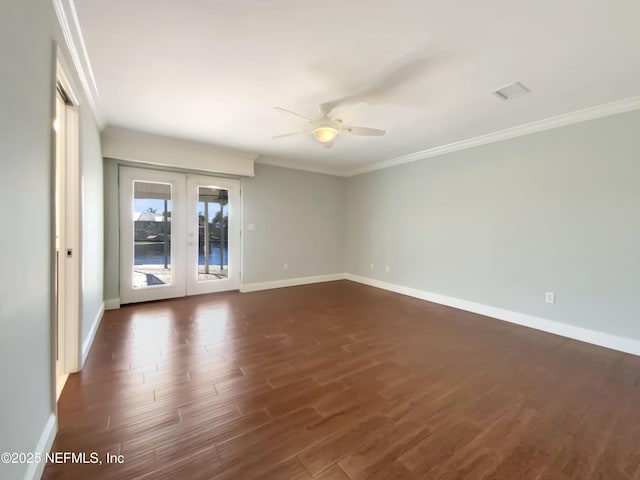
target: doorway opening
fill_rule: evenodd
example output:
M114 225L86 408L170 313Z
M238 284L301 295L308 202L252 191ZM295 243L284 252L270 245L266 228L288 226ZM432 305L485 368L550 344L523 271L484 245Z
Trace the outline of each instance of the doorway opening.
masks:
M81 269L80 256L80 174L79 151L79 120L78 103L62 66L59 62L56 77L56 92L54 130L55 155L54 168L54 273L54 326L55 398L59 399L69 374L79 370L79 360L80 276Z

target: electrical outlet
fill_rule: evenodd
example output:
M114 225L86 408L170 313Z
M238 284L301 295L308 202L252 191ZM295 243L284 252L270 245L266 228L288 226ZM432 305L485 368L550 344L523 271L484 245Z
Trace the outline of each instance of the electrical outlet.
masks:
M555 293L553 292L546 292L545 297L545 299L546 303L550 304L554 304L555 302Z
M390 271L390 267L388 264L385 268L386 273L389 273Z
M283 266L284 271L285 270L288 270L288 265L286 262Z
M370 265L370 270L374 270L374 265L372 262Z

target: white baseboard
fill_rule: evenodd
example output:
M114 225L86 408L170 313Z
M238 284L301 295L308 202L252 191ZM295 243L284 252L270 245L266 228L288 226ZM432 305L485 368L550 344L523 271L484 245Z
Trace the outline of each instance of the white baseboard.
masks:
M57 432L55 415L51 413L44 427L35 449L33 453L40 453L42 458L49 452L53 444ZM36 480L40 479L43 473L46 462L43 459L41 462L28 464L28 467L24 477L25 480Z
M345 273L337 273L339 274L334 274L295 278L275 281L255 283L241 285L240 291L244 293L249 292L295 286L332 281L341 280L345 279Z
M120 302L120 298L114 298L112 299L108 299L104 301L105 310L108 310L119 309L121 304Z
M98 328L100 324L104 314L105 308L105 303L102 303L94 319L90 329L87 336L83 341L81 363L80 368L82 368L86 360L88 354L92 345Z
M640 356L640 341L567 324L530 315L456 298L398 285L357 275L346 273L345 279L401 294L471 312L565 337L600 346Z

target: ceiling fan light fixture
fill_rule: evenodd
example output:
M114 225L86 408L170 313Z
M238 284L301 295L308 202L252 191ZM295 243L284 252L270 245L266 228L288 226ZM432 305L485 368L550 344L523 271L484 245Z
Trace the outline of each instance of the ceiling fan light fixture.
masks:
M316 139L317 140L322 143L329 143L333 141L336 137L338 132L335 128L327 126L322 126L313 130L313 134Z

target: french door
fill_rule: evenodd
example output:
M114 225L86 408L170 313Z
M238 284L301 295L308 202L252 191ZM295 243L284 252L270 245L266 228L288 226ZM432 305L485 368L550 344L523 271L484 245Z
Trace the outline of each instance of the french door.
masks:
M240 281L240 208L239 180L125 167L120 167L120 295L122 304L238 289Z
M187 270L186 283L187 295L207 293L239 289L240 285L240 184L238 180L196 175L187 175L187 222L188 226L187 241Z

